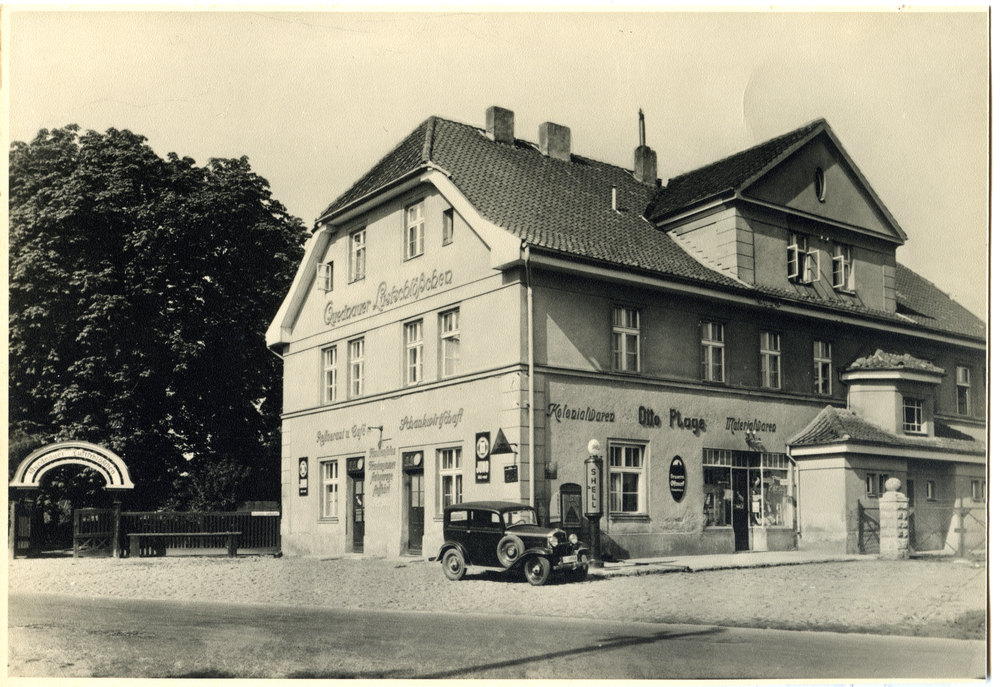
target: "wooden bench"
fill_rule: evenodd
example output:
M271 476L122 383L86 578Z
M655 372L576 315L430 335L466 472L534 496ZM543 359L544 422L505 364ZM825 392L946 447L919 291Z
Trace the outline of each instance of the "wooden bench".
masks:
M156 556L166 556L166 539L171 538L178 538L185 537L192 538L225 537L228 556L232 558L236 556L237 548L237 539L242 533L237 531L228 531L226 532L202 532L180 533L160 533L156 532L140 533L131 533L127 535L130 541L130 556L136 558L140 556L142 539L152 540Z

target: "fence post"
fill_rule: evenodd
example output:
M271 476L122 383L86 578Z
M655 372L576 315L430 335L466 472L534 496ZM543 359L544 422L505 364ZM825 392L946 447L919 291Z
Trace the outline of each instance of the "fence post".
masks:
M112 542L112 554L113 558L120 558L121 553L120 548L120 527L121 503L118 499L114 499L113 504Z
M900 492L901 482L896 478L890 478L886 483L886 491L879 500L880 522L879 557L887 559L903 559L908 558L909 533L908 508L908 497Z

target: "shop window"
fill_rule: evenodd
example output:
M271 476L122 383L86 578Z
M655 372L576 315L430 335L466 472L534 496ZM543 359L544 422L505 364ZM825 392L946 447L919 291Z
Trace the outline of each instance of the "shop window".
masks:
M796 283L811 283L820 280L819 256L818 251L809 249L808 237L801 234L791 234L787 248L787 275L789 280Z
M759 519L761 524L766 526L783 527L790 526L792 521L792 500L790 490L791 482L790 473L787 468L769 469L762 469L762 495L763 511ZM782 458L786 458L780 454Z
M970 393L971 391L971 371L969 367L959 366L956 369L957 403L957 411L959 415L967 416L971 415Z
M443 212L442 221L442 245L448 245L452 243L454 239L454 210L450 208Z
M406 237L405 258L410 259L423 254L424 250L424 205L422 201L410 206L405 209L406 227Z
M613 334L612 347L613 369L617 372L639 372L639 336L640 332L639 311L634 308L615 306L613 310Z
M719 382L725 382L725 368L724 330L723 325L715 322L702 322L701 327L702 369L702 379L706 381Z
M839 244L834 244L834 250L832 259L833 271L833 286L837 289L850 292L854 290L854 280L852 250L850 246Z
M704 527L723 527L732 525L732 501L733 495L731 479L731 469L727 467L704 467L704 505Z
M760 332L761 385L766 388L781 389L781 363L780 336L777 332Z
M830 395L832 392L832 346L829 342L823 341L814 341L814 393L821 395Z
M364 279L365 275L366 259L366 230L362 229L351 233L349 240L350 249L349 258L349 281L352 282Z
M326 263L317 265L316 274L316 289L326 292L333 290L333 262Z
M611 444L609 454L610 490L610 513L632 514L645 512L645 471L644 446L628 444Z
M458 373L460 365L460 342L459 311L457 309L441 314L440 319L441 343L441 373L443 377L449 377Z
M424 353L422 319L414 322L408 323L404 326L404 333L406 352L406 382L407 386L418 384L423 381L423 359Z
M444 512L445 507L462 502L462 491L461 448L438 449L439 489L440 498L439 502L440 512Z
M927 501L937 501L936 487L936 483L929 479L926 483L925 493Z
M322 373L323 385L323 404L329 404L335 402L337 398L337 348L334 346L322 350L323 369Z
M923 404L923 400L916 398L903 398L903 428L904 432L920 433L926 433L924 421Z
M321 517L325 519L333 519L337 518L339 510L339 501L338 466L337 461L326 461L320 463L322 479L322 513Z
M973 501L981 502L985 500L985 481L979 480L971 480L971 494Z
M350 393L352 398L363 396L364 390L365 362L364 355L364 338L354 340L349 343L350 361L349 369L350 377Z

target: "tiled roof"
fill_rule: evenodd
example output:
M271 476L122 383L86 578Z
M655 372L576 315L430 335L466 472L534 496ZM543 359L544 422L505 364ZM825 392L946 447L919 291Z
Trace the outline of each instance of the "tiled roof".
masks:
M819 129L828 126L824 119L819 119L795 130L700 168L669 179L666 185L649 209L648 215L653 222L671 212L724 193L737 190L765 169L797 143L810 136Z
M720 161L670 180L663 190L637 181L630 170L575 155L568 162L543 155L535 144L519 139L510 144L490 140L482 129L432 116L421 124L325 210L322 219L409 175L434 166L442 170L485 218L536 248L588 261L714 286L732 292L802 303L902 325L911 325L985 340L986 325L931 284L901 265L897 265L896 284L899 314L868 308L855 296L839 294L837 301L819 298L807 287L795 286L796 291L748 285L707 266L683 249L669 233L657 229L647 218L739 186L762 171L798 143L828 124L822 119ZM617 188L617 211L611 207L611 187Z
M892 448L910 448L985 456L985 444L941 424L935 423L935 431L938 436L925 438L907 435L898 435L882 429L847 410L826 406L807 427L789 440L789 446L795 447L818 446L838 444L859 444Z
M859 358L850 365L848 370L909 370L939 374L944 374L945 370L934 365L928 361L916 358L907 353L903 354L886 353L880 349L870 356Z

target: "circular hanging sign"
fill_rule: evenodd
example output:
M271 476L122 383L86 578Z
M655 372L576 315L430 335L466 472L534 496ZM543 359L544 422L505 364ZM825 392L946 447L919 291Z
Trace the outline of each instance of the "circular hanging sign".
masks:
M675 456L671 462L668 475L669 479L670 492L675 502L679 502L683 499L686 488L686 471L684 463L680 456Z

